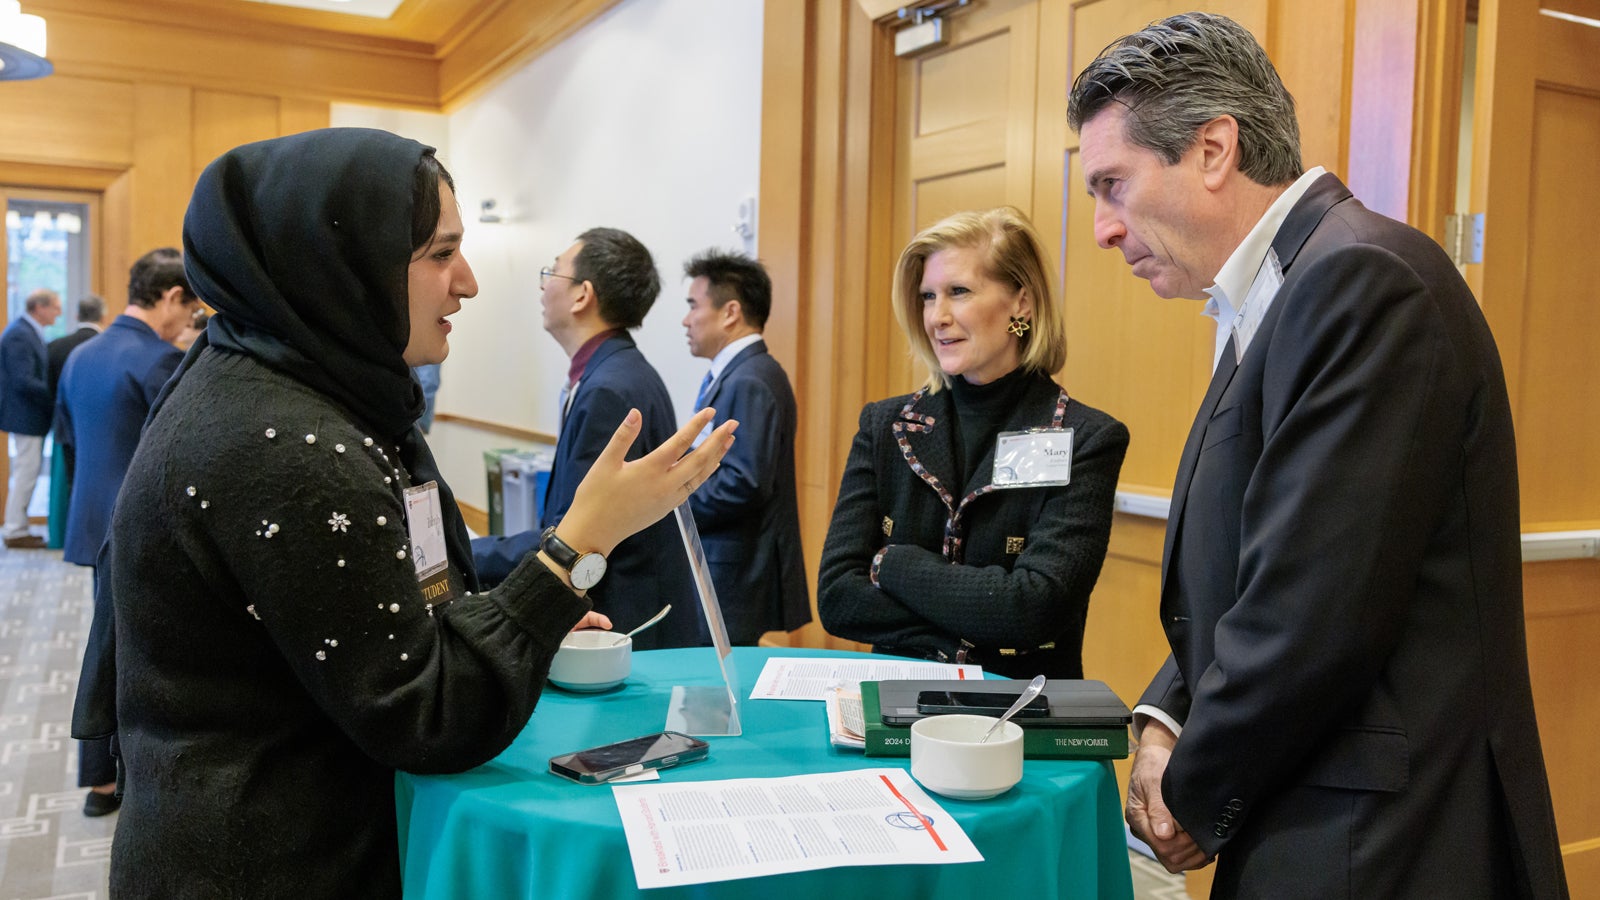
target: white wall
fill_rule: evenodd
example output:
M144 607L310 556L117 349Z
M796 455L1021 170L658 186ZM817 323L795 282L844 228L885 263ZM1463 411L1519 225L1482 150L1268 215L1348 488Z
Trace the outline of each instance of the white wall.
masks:
M381 126L436 145L455 178L468 235L463 248L478 277L480 292L453 321L452 352L443 367L438 410L556 434L559 420L558 395L569 361L540 325L538 272L590 226L614 226L633 233L653 252L664 290L635 339L666 382L682 421L689 413L707 362L690 357L680 323L685 310L682 262L709 245L748 249L732 231L742 200L757 193L760 128L762 4L753 0L626 0L449 117L338 105L332 124ZM458 499L482 508L486 501L481 451L518 442L439 422L429 440ZM501 224L476 222L482 200L495 199Z

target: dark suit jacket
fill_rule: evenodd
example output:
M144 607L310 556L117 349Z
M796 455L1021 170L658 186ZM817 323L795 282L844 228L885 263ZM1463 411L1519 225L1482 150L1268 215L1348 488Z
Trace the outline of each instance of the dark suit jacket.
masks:
M639 408L643 419L641 432L626 457L634 460L655 449L676 431L674 411L664 384L628 335L608 338L590 359L561 428L542 513L542 527L558 525L570 507L576 489L630 409ZM708 639L675 515L671 514L619 544L608 558L607 572L600 583L586 593L595 610L610 617L616 630L625 632L642 623L669 602L674 610L656 626L634 637L634 650L703 645ZM540 534L537 530L504 537L475 538L472 551L480 578L486 586L500 582L528 552L537 552Z
M690 501L730 637L734 644L754 645L765 631L790 631L812 620L798 516L795 465L796 404L787 375L760 340L736 354L707 392L706 405L715 408L715 426L733 418L740 423L736 439L717 471L692 495Z
M65 561L92 566L110 525L113 507L137 445L143 423L156 397L184 355L159 337L147 324L123 314L115 319L98 339L86 343L66 361L57 402L57 442L70 452L74 465L64 549Z
M1506 387L1492 336L1474 298L1444 253L1426 235L1367 210L1331 175L1319 179L1291 212L1273 242L1285 280L1236 370L1226 353L1191 430L1178 470L1164 554L1161 616L1173 653L1144 696L1184 725L1163 783L1164 800L1205 852L1220 853L1216 896L1463 897L1562 896L1566 891L1531 696L1524 635L1515 452Z
M50 431L52 412L52 399L48 381L46 345L24 314L10 324L0 336L0 432L42 437Z
M963 640L975 645L970 658L990 671L1017 677L1082 678L1081 648L1087 606L1107 549L1119 472L1129 441L1127 429L1112 417L1076 401L1067 401L1060 425L1075 430L1070 484L1060 487L989 489L995 446L989 444L972 480L963 487L956 482L951 392L931 395L904 396L869 404L862 411L822 555L818 586L818 613L829 634L874 644L875 651L953 662ZM1047 377L1038 376L1001 431L1050 426L1063 391ZM950 507L929 479L943 487L959 510L957 558L948 560L943 552ZM874 588L869 571L874 554L888 545ZM913 459L908 459L893 430L899 423Z
M51 341L46 345L47 355L47 378L52 398L56 395L61 375L67 359L72 351L85 342L101 333L99 329L87 326L82 326L69 334Z

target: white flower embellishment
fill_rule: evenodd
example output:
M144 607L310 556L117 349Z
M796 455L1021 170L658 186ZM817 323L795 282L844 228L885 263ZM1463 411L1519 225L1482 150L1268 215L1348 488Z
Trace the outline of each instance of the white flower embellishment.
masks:
M328 521L332 531L345 533L350 522L349 516L335 511L332 516Z

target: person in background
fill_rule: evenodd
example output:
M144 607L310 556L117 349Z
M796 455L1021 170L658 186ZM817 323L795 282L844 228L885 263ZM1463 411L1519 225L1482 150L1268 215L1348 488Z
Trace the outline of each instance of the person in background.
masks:
M184 225L184 257L190 284L218 311L157 400L127 476L98 569L111 614L96 616L91 642L105 651L87 658L73 725L78 738L117 735L125 769L124 802L111 853L110 891L119 898L400 897L394 770L453 772L478 766L500 753L528 723L559 641L574 626L611 625L583 596L603 558L627 535L666 514L710 474L731 440L732 422L685 456L708 411L635 463L622 458L643 425L637 411L627 414L581 484L556 534L494 589L480 592L460 512L419 430L422 395L407 367L443 361L454 316L478 288L461 248L464 229L450 177L427 147L380 130L336 127L245 145L210 163L197 182Z
M112 511L152 404L183 356L170 342L190 320L199 302L189 288L180 251L165 247L145 253L130 269L127 307L96 340L86 343L68 358L57 395L54 431L58 450L73 461L63 557L68 562L93 567L108 532ZM79 786L90 788L84 807L85 816L100 816L115 811L121 803L115 794L116 771L109 740L84 741L79 754Z
M441 383L441 366L436 364L413 367L411 371L422 389L424 400L424 410L417 422L418 427L426 434L430 432L434 416L436 396Z
M37 549L46 547L47 539L29 530L28 509L42 467L44 440L50 429L53 409L53 399L48 378L48 359L45 329L54 324L61 312L60 296L47 289L38 289L25 298L25 311L0 334L0 432L9 433L11 439L10 476L5 505L5 519L0 535L5 547L15 549Z
M928 368L927 382L918 392L869 404L862 410L822 555L817 601L822 623L831 635L874 644L874 651L953 663L973 663L1008 677L1082 678L1081 652L1087 607L1107 550L1117 483L1129 439L1127 428L1113 418L1072 398L1051 377L1065 362L1066 338L1043 244L1029 221L1013 208L958 213L917 234L899 257L893 288L894 311L917 359Z
M71 352L79 346L103 331L102 324L105 312L104 299L91 293L80 299L77 311L77 326L73 332L53 340L46 344L48 380L51 396L55 398L62 371Z
M1068 101L1099 244L1120 254L1160 297L1200 299L1217 323L1214 373L1179 461L1163 560L1160 611L1170 653L1134 711L1140 743L1129 781L1127 821L1172 872L1218 863L1212 897L1564 897L1567 891L1530 688L1522 601L1516 454L1506 385L1492 335L1475 299L1446 254L1428 235L1367 210L1334 175L1302 167L1294 102L1262 47L1246 29L1224 16L1192 13L1166 18L1111 44L1077 76Z
M568 512L576 488L609 440L608 436L631 408L642 411L647 429L630 452L633 456L654 450L672 434L673 406L661 377L640 352L628 332L639 327L660 293L660 280L648 249L629 233L613 228L594 228L584 232L541 273L543 325L569 358L568 380L561 393L561 424L540 520L545 531L559 526ZM636 650L702 645L710 640L696 597L687 557L674 517L666 516L619 545L610 560L607 578L591 595L596 610L609 616L624 632L642 624L666 604L674 606L665 619L632 640ZM474 539L473 549L481 577L491 584L507 574L520 558L540 544L542 531L532 530L518 534Z
M771 306L771 280L761 263L735 253L708 250L685 263L689 309L683 321L692 355L711 361L694 408L715 407L718 422L731 418L743 423L740 440L708 482L690 501L731 642L754 646L766 631L791 631L812 620L799 525L795 465L796 404L787 374L767 349L762 334Z
M200 305L193 312L190 319L172 342L180 351L186 352L190 348L207 326L210 314L204 306Z
M105 309L104 300L97 295L89 294L80 299L77 311L77 327L73 332L47 343L48 378L53 409L58 396L58 386L62 370L70 353L80 345L101 333ZM61 445L59 422L53 422L52 429L56 436L51 456L50 489L50 500L48 522L48 547L59 550L64 544L72 473L72 462L69 451Z

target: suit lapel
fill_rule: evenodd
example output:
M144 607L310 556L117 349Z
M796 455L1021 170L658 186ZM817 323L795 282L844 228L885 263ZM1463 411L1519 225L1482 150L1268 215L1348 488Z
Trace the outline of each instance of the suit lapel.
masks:
M745 348L733 357L714 381L706 395L705 406L716 407L715 400L729 376L736 368L753 357L768 353L764 340L758 340Z
M1288 270L1302 246L1332 207L1353 196L1347 187L1334 175L1326 174L1317 179L1295 205L1274 237L1272 248L1276 254L1282 269Z
M1208 423L1238 368L1235 361L1234 340L1230 337L1187 438L1176 476L1165 537L1162 564L1162 581L1161 596L1165 598L1177 534L1181 527L1189 487Z
M954 459L954 433L950 419L950 395L947 391L931 396L920 390L911 397L894 422L892 428L906 462L917 476L937 492L949 511L953 512L957 500L953 492L959 488Z
M1175 479L1163 551L1161 596L1165 598L1177 534L1181 527L1188 491L1208 424L1238 367L1231 336L1187 438ZM1287 271L1302 247L1330 209L1353 196L1336 176L1328 174L1317 179L1290 211L1274 238L1272 247L1283 270Z

